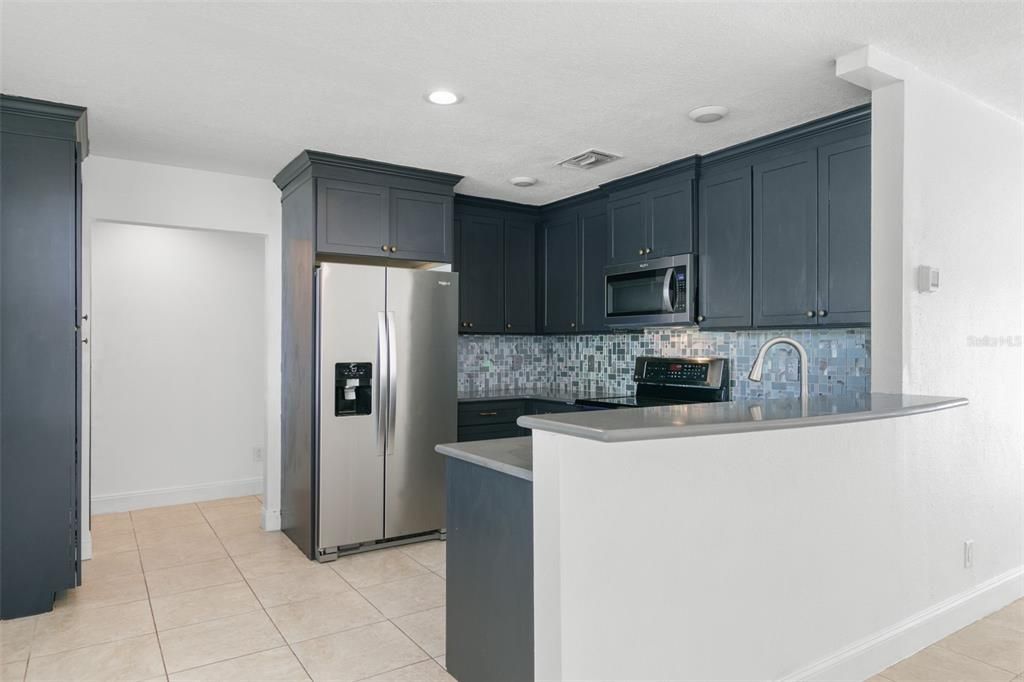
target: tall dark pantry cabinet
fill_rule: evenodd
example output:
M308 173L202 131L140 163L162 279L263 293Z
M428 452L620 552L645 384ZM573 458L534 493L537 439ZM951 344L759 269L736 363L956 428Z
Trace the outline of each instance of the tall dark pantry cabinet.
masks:
M81 205L80 164L87 150L84 108L0 95L0 618L15 618L52 610L55 593L79 585L80 469L80 319Z

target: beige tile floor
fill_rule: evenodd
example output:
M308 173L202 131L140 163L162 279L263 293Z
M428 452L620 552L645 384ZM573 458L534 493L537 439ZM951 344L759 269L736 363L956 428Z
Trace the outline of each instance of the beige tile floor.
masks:
M352 556L324 565L308 561L282 533L264 533L259 526L261 501L254 496L92 517L94 558L83 564L83 586L60 597L52 613L0 623L0 682L32 680L248 680L404 680L430 682L453 681L445 671L445 563L443 543L435 541Z
M259 529L260 500L253 496L93 517L94 558L83 565L83 586L60 597L52 613L0 623L0 682L31 680L361 680L452 681L445 671L445 559L443 542L429 542L351 556L323 566L309 561L280 533L265 533ZM1024 682L1024 598L883 671L868 682L954 681Z
M1024 598L964 628L883 671L868 682L956 681L985 682L1024 682Z

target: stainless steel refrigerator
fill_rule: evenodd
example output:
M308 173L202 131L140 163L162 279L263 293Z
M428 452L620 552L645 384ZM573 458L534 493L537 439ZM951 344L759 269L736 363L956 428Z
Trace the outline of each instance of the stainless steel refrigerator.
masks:
M444 460L434 452L435 444L456 441L457 400L456 396L458 277L456 273L362 265L325 263L316 268L316 475L317 496L315 540L320 560L388 541L439 532L445 527Z

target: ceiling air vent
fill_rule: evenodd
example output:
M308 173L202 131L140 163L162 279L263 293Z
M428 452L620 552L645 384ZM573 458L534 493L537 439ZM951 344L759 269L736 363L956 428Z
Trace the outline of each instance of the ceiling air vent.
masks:
M622 157L615 154L594 149L590 149L582 153L561 161L556 165L564 167L582 170L586 170L609 163Z

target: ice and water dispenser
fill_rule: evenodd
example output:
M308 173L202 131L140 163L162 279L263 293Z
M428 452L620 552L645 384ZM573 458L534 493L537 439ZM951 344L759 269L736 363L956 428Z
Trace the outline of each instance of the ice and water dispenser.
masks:
M368 362L346 362L335 364L335 416L371 415L372 395L372 364Z

